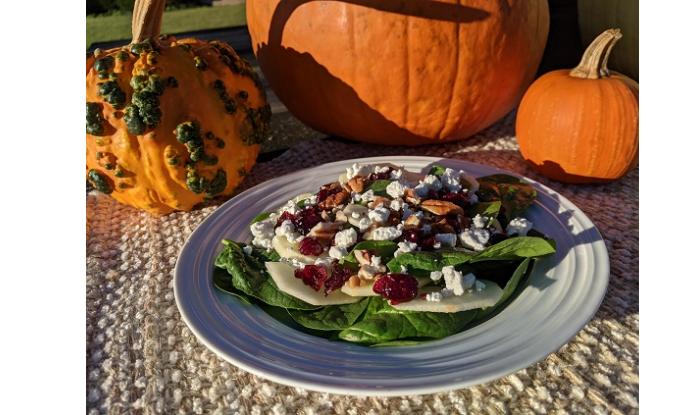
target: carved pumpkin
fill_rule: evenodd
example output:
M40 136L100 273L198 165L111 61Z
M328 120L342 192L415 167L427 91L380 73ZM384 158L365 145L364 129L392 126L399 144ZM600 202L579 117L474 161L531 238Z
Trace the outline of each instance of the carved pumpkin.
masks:
M605 182L619 178L636 165L638 158L638 84L631 79L607 69L607 61L612 48L621 36L619 29L610 29L598 36L586 50L579 65L571 70L558 70L547 73L534 82L525 94L517 112L516 123L516 133L522 156L544 175L555 180L572 183Z
M261 84L249 64L237 56L227 44L218 41L206 42L194 39L176 40L172 37L158 36L164 0L136 0L133 19L133 42L130 46L103 51L98 50L86 61L86 154L87 178L96 189L111 196L120 202L158 214L191 209L194 205L212 197L230 194L254 164L259 151L259 145L269 125L270 113Z
M488 0L468 0L461 2L442 0L351 0L329 1L299 0L256 0L247 2L247 19L255 53L262 70L274 91L293 114L308 125L320 131L362 141L384 144L415 145L466 138L492 124L513 108L534 77L546 43L549 24L547 0L500 1Z

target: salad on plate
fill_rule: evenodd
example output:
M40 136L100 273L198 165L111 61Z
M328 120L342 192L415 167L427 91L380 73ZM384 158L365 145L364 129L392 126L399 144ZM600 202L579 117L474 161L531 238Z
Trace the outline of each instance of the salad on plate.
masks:
M493 316L524 284L535 260L555 252L555 242L536 230L526 216L536 197L536 192L531 185L513 176L500 174L476 178L462 171L435 165L426 173L413 172L392 164L362 165L354 164L331 183L324 184L317 192L298 195L274 211L260 213L250 223L251 239L247 243L224 239L222 250L216 258L213 281L216 288L250 304L256 304L284 323L314 335L372 346L408 345L449 336Z

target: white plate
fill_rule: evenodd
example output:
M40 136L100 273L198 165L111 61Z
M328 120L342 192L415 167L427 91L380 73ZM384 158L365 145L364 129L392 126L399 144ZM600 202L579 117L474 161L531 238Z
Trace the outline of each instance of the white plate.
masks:
M568 341L593 317L604 296L609 278L609 262L606 248L599 232L585 215L569 201L549 188L528 179L538 190L538 198L527 214L537 228L557 241L557 255L537 261L526 287L502 312L486 322L461 333L442 339L408 347L372 348L310 336L287 327L257 307L243 304L233 297L216 291L212 284L212 267L222 239L249 241L248 223L257 214L280 206L293 196L306 191L314 192L323 184L334 180L352 163L374 163L393 162L415 172L436 164L464 170L475 176L509 172L465 161L426 157L396 157L379 157L340 161L300 171L268 181L245 191L219 207L198 227L186 242L176 264L174 286L176 300L185 323L206 346L229 362L247 371L279 383L324 392L372 396L420 394L465 387L496 379L531 365L557 350Z

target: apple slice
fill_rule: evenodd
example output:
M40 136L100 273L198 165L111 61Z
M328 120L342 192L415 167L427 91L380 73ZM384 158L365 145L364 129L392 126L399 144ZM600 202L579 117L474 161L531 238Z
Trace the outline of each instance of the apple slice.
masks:
M319 257L310 256L302 254L298 249L296 243L291 243L285 236L279 235L275 235L272 240L272 246L275 251L283 258L294 259L301 262L305 264L314 264L316 259ZM323 253L320 257L326 257L328 254Z
M289 264L281 262L266 262L265 265L267 270L279 289L283 292L308 303L316 306L354 303L360 300L361 298L347 295L338 290L332 292L326 297L322 291L317 292L309 286L304 284L302 280L295 277L294 273L295 269Z
M370 296L378 296L379 294L375 293L372 288L374 284L374 280L368 283L369 284L360 285L357 287L351 287L346 284L341 288L341 291L348 295L353 296L359 297ZM418 287L423 287L431 282L431 279L427 277L416 277L418 281Z
M410 301L397 304L391 306L397 309L401 310L427 312L440 312L451 313L479 308L491 307L497 303L501 297L502 293L502 289L495 283L491 281L481 281L487 286L481 291L477 291L467 292L460 296L453 296L442 298L442 300L437 302L432 301L428 301L424 298L417 298ZM439 290L435 286L433 290L420 290L424 293Z

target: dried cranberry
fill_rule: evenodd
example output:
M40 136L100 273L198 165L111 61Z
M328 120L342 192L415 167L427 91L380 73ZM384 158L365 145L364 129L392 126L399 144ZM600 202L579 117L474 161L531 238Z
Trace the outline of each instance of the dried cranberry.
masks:
M448 201L457 205L463 208L469 206L469 197L467 193L461 192L446 192L439 195L440 199L444 201Z
M296 216L292 214L287 211L284 211L278 219L277 222L276 226L280 226L284 221L289 220L295 223L296 219Z
M318 256L323 252L323 248L319 241L312 237L305 237L300 241L299 246L299 250L303 255Z
M324 286L325 294L326 296L332 292L336 290L341 288L345 283L354 273L350 268L342 265L335 264L333 265L331 274L329 278L325 281Z
M302 268L297 268L294 272L295 277L301 279L305 285L312 287L315 291L319 291L324 283L328 277L327 270L323 267L315 265L307 265Z
M423 249L430 249L428 250L434 249L434 244L436 244L435 236L431 235L423 238L419 241L418 245Z
M407 229L402 231L402 239L403 241L407 241L417 243L419 239L419 231L415 229Z
M342 189L339 185L337 186L333 184L328 184L330 185L326 185L322 186L317 194L317 203L321 202L328 198L328 197L341 191Z
M322 221L321 215L319 209L315 206L309 206L300 211L296 216L294 223L298 231L303 235L308 233L315 225Z
M369 180L382 180L389 179L390 177L390 168L387 167L384 171L377 173L371 173L369 176Z
M375 281L373 288L374 292L381 295L383 298L391 300L391 304L396 304L412 300L417 296L418 290L418 282L414 277L403 274L386 274Z

